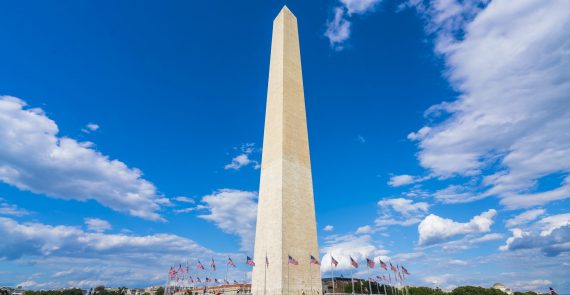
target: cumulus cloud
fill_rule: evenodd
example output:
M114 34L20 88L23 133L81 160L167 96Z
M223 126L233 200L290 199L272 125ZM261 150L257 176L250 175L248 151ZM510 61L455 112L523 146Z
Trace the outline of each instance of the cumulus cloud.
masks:
M204 209L209 210L208 214L199 215L198 217L212 222L223 231L227 233L238 235L240 238L241 249L245 251L252 250L255 232L255 227L257 215L257 193L232 189L221 189L210 195L205 196L201 199L204 204Z
M362 15L367 13L373 11L376 5L382 1L380 0L340 0L340 6L334 7L332 18L328 20L326 26L327 28L324 34L329 41L331 48L338 50L344 49L344 43L349 39L351 32L351 22L354 17L358 15Z
M31 264L39 271L18 284L33 289L55 289L69 287L89 288L97 285L116 286L126 285L132 287L163 283L169 266L183 262L189 258L206 260L212 257L223 262L230 254L234 259L243 258L234 253L218 253L206 248L187 238L171 234L129 235L121 234L110 234L83 231L80 227L57 225L49 225L35 222L20 223L10 218L0 217L0 234L3 238L0 248L0 259L9 266L16 264ZM14 280L19 277L15 274L11 274L7 279Z
M102 219L96 218L85 218L84 221L88 229L88 230L97 232L101 233L111 229L112 228L111 224L107 221Z
M81 201L94 200L111 209L150 220L163 220L158 212L163 204L169 201L158 194L155 186L150 182L142 178L142 172L135 168L130 168L124 163L118 160L113 160L94 149L91 142L80 142L67 137L58 137L58 125L39 108L27 108L24 101L16 97L0 96L0 181L14 186L20 189L57 198L72 199Z
M185 253L202 253L212 254L213 252L188 239L170 234L160 234L141 236L84 232L78 227L59 225L55 226L38 223L19 223L12 219L0 217L0 235L5 239L0 245L0 259L6 259L11 260L20 258L24 256L45 256L74 258L105 257L114 257L122 255L137 256L141 258L148 257L158 258L166 253L187 255Z
M259 162L250 158L251 154L256 151L254 143L247 143L242 145L239 149L241 153L237 156L233 157L231 163L224 166L224 170L238 170L243 167L250 165L253 165L254 170L260 168Z
M323 229L325 231L329 232L334 230L334 226L330 225L326 225Z
M472 218L468 223L461 223L432 214L428 215L418 226L419 240L419 246L427 246L443 242L455 236L468 234L489 232L491 226L494 222L493 218L496 216L496 210L491 209Z
M460 94L457 100L433 106L426 112L427 116L439 118L429 126L425 126L407 137L418 142L419 149L418 158L421 165L440 178L459 176L483 178L480 197L496 195L500 197L504 205L511 209L539 206L555 200L570 198L570 133L564 130L570 130L570 73L570 43L570 3L562 0L544 2L539 0L513 2L506 0L484 1L438 1L409 1L408 5L414 7L426 19L427 31L436 37L435 50L444 57L447 69L446 75L453 86ZM566 176L557 188L548 191L534 192L538 180L543 177L561 173Z
M352 257L356 260L361 261L367 258L374 258L384 256L390 252L377 246L370 235L344 235L342 236L334 236L330 237L325 240L325 245L321 248L321 252L326 254L322 257L321 266L321 271L325 272L331 270L331 255L339 262L338 267L334 269L345 270L351 268L349 257Z
M374 221L377 226L397 225L402 225L407 226L415 224L421 221L421 218L427 214L429 208L429 204L425 202L418 202L414 203L412 200L403 198L394 198L390 199L383 199L378 202L378 205L380 209L380 216Z

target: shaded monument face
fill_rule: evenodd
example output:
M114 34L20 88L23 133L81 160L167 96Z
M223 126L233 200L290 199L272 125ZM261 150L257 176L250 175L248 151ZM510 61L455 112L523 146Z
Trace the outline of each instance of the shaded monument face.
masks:
M313 184L311 176L311 161L309 155L309 141L307 133L307 121L305 111L305 97L303 93L303 78L301 70L301 58L297 28L297 19L286 6L273 21L273 37L271 45L271 58L269 70L269 84L267 94L267 107L265 117L265 131L263 141L263 150L255 242L255 257L257 264L253 271L252 293L259 294L303 293L307 294L321 292L321 278L319 265L310 264L310 255L319 258L313 194ZM289 255L298 261L298 265L288 263ZM270 264L265 266L266 257Z
M266 111L256 235L254 256L257 264L253 271L252 294L312 293L321 292L321 279L319 265L310 264L310 255L319 258L308 138L297 23L296 18L286 6L274 20ZM298 261L298 265L288 264L289 255ZM266 257L270 265L265 266Z

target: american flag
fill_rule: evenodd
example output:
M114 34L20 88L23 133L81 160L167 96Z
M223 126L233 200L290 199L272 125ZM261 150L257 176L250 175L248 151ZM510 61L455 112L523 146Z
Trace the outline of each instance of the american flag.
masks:
M394 273L398 272L397 268L393 266L391 262L390 263L390 267L391 271L395 272Z
M230 283L226 280L224 280L224 284L229 285Z
M298 265L298 261L293 258L293 257L289 255L288 258L288 262L289 264Z
M382 281L382 278L379 276L376 277L378 282Z
M234 279L233 283L235 284L239 284L236 279L235 281Z
M410 275L410 274L406 268L402 266L401 265L402 270L405 275Z
M370 283L371 282L375 282L374 278L369 278Z
M387 266L381 259L380 261L380 267L386 270L387 270Z
M176 275L176 271L171 265L169 272L169 276L172 280Z
M233 261L229 256L228 259L227 264L232 266L235 267L236 267L235 263Z
M332 254L331 257L331 262L336 268L338 265L338 261L332 257Z
M375 262L372 260L368 258L366 258L367 264L368 267L370 268L374 268L375 266Z
M198 276L196 280L198 283L201 283L201 280Z
M192 277L190 276L188 279L189 282L192 283L194 282Z
M210 267L211 265L211 268L215 271L216 271L216 267L215 262L212 256Z
M356 268L358 268L358 263L351 257L350 256L351 265Z
M247 264L253 267L255 266L255 264L253 260L248 256L247 255L246 264Z
M312 255L310 255L310 263L313 264L320 265L320 262Z
M212 280L210 278L206 277L205 280L205 282L209 282Z
M215 283L219 283L218 279L216 277L214 280Z
M387 280L385 276L386 275L382 275L384 281L386 282Z
M199 261L198 260L197 268L200 269L204 270L205 268L203 264Z
M178 273L182 273L183 275L184 271L181 264L179 264L179 266Z
M186 262L186 273L189 273L189 268L188 259Z

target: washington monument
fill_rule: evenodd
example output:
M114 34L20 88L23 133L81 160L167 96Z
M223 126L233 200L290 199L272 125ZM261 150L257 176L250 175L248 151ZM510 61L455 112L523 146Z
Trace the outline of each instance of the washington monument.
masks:
M309 148L297 22L296 18L287 7L283 8L273 22L273 28L263 148L254 257L258 265L253 269L252 292L257 295L290 293L308 294L322 291L320 266L310 263L310 255L319 259ZM298 265L288 263L289 256L298 261Z

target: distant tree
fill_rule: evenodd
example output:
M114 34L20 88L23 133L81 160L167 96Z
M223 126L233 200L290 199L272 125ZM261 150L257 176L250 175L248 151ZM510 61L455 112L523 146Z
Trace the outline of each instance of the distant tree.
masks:
M105 286L101 285L97 286L96 286L94 290L95 293L97 293L105 291Z
M163 287L159 287L156 291L155 295L164 295L164 289Z

